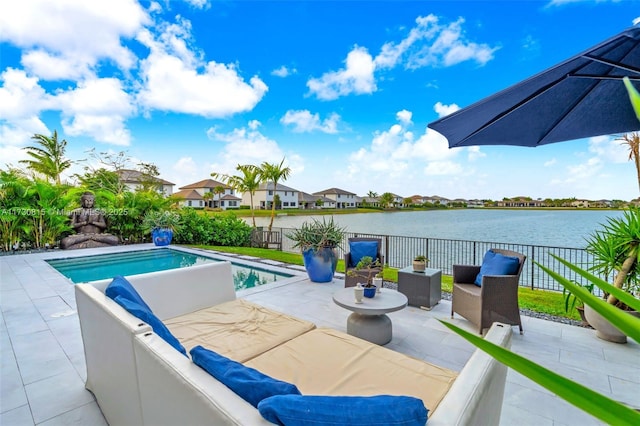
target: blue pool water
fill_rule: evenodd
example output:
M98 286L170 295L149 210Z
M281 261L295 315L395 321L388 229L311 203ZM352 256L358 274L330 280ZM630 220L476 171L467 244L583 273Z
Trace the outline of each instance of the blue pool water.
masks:
M111 278L118 274L126 276L186 267L220 261L209 257L167 248L162 248L82 257L47 260L50 265L68 278L74 283L79 283ZM294 276L292 275L232 263L232 271L236 290L250 288Z

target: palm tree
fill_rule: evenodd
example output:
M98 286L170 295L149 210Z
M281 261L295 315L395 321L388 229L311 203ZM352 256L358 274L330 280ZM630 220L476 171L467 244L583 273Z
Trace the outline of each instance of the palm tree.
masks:
M280 180L285 181L289 176L292 170L288 167L284 167L284 163L285 159L283 158L279 164L263 162L260 168L263 181L273 183L274 197L272 201L272 209L270 222L268 227L269 235L272 227L275 216L275 209L276 205L275 200L275 196L277 188L277 185Z
M214 195L213 192L208 192L203 195L203 199L205 202L205 206L207 207L211 207L210 202Z
M370 190L367 194L367 197L374 198L378 197L378 193Z
M67 143L67 140L58 141L57 131L55 129L51 138L41 134L36 134L30 139L34 139L39 146L29 146L24 148L32 159L28 160L20 160L20 162L26 164L29 169L44 176L60 186L61 182L60 176L64 170L68 169L73 163L69 160L65 159L64 155Z
M388 207L394 203L394 195L388 192L384 192L380 197L379 201L380 205L384 208Z
M619 138L622 142L622 144L628 145L629 151L629 155L628 159L634 161L636 169L638 181L639 188L640 190L640 132L631 132L633 133L628 133Z
M232 188L239 192L248 192L250 196L250 207L253 227L256 228L253 197L259 186L262 181L261 175L261 171L257 166L251 165L240 165L239 163L235 169L242 173L242 176L233 176L216 173L211 173L211 176L221 180Z
M223 195L225 191L225 189L223 186L219 185L217 185L217 186L213 188L213 194L217 196L218 203L218 207L222 207L221 199L221 195Z

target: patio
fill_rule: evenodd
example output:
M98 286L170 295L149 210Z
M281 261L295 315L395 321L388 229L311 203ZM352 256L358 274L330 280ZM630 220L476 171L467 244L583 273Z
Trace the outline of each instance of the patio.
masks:
M48 258L63 257L61 252L0 256L1 362L0 425L102 425L106 423L91 393L84 389L85 371L83 350L75 304L73 284L43 261ZM610 343L596 338L592 330L524 316L523 321L524 335L519 335L514 327L512 350L612 398L640 408L640 344L631 340L625 345ZM437 319L450 319L450 302L443 300L433 310L427 311L411 307L389 314L393 322L393 340L385 347L459 371L475 348L440 324ZM309 283L302 267L292 266L291 272L298 275L288 280L238 292L238 296L328 327L346 331L346 321L350 312L332 303L331 294L344 285L341 279L327 284ZM517 373L510 370L507 379L501 425L584 425L601 424L598 420L568 404ZM64 253L64 257L131 250L131 245L110 248L88 249ZM466 320L456 317L455 323L469 330L475 331ZM255 258L242 257L242 261L257 262ZM270 265L287 266L276 262L264 261Z

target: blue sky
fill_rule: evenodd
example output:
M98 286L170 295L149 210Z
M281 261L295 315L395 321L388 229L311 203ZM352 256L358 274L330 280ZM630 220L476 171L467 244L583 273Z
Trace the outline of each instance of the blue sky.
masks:
M450 198L500 198L524 195L539 198L632 199L638 197L636 173L625 148L613 137L600 137L530 148L495 146L448 149L446 139L426 127L429 122L475 102L551 66L631 26L640 15L640 1L574 0L526 1L230 1L197 0L142 2L131 0L22 0L0 2L0 163L17 165L33 133L50 134L55 130L68 142L67 156L73 160L87 158L87 150L116 153L124 150L133 160L156 163L163 178L182 186L208 177L213 172L233 174L237 165L284 161L293 170L285 185L310 193L335 186L358 194L391 192L403 196L438 195Z

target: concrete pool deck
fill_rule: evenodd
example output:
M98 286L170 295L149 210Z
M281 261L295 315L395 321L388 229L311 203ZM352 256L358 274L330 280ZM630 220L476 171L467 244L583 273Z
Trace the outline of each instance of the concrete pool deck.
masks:
M106 425L105 421L91 393L84 389L85 371L84 356L75 304L73 284L44 261L45 259L106 253L154 247L147 244L63 252L57 251L0 257L0 342L1 360L0 383L0 425ZM635 340L623 345L606 342L596 338L593 330L523 316L524 335L519 335L514 327L512 350L530 359L616 400L640 407L640 346ZM238 292L238 296L325 326L345 331L349 313L332 302L331 294L344 286L340 278L325 284L310 283L301 266L291 266L271 261L259 262L254 258L216 253L216 257L284 270L297 276L285 280ZM385 347L459 371L475 349L461 338L446 329L437 319L450 319L450 303L443 299L433 310L427 311L411 307L389 314L393 322L393 340ZM508 372L501 425L594 425L603 423L574 407L512 370ZM455 323L470 331L475 329L465 320L456 315Z

